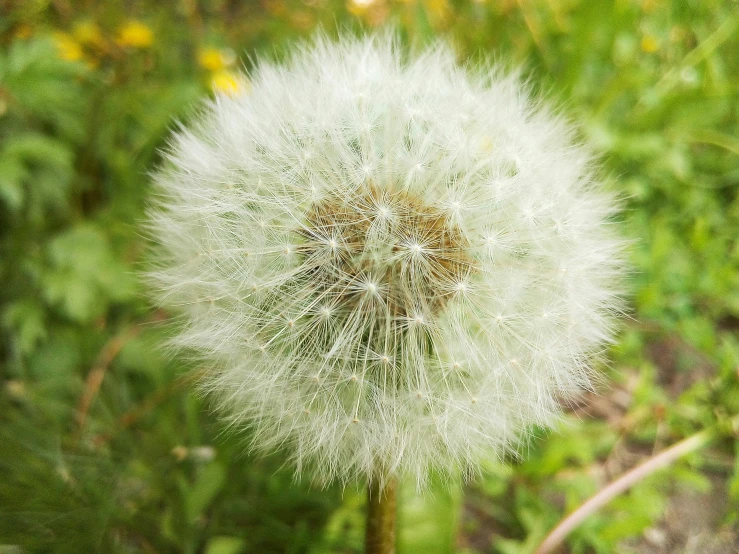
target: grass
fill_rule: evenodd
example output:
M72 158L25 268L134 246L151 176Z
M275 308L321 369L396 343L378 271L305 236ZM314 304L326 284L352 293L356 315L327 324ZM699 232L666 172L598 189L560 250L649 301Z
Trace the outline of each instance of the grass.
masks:
M243 436L228 434L187 382L198 368L161 354L162 330L154 323L168 314L152 312L134 275L143 247L138 229L149 188L147 177L175 120L187 120L211 91L249 85L235 79L241 63L249 68L255 54L274 56L318 26L362 29L393 22L406 40L420 44L442 35L454 41L461 58L474 61L491 56L523 67L536 89L562 106L602 155L602 174L625 197L623 228L633 242L632 311L604 369L609 385L571 410L557 435L537 434L522 459L490 464L484 477L466 486L442 483L423 499L402 490L400 552L530 553L559 519L615 477L663 448L710 426L721 425L739 412L739 76L739 15L732 1L613 0L399 1L269 0L253 3L39 1L10 3L0 31L0 398L0 552L202 552L208 554L361 552L364 500L361 484L347 490L311 488L282 467L281 453L261 460L243 453ZM586 520L567 540L569 552L676 552L690 545L700 551L730 552L738 539L739 467L736 433L728 430L708 448L647 479Z

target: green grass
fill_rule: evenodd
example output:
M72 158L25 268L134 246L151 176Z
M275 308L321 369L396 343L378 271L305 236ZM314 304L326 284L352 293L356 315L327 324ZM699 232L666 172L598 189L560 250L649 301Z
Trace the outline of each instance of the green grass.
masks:
M357 29L392 20L405 39L420 45L440 35L453 39L461 58L473 61L492 56L523 67L536 89L563 107L602 155L602 175L626 198L622 226L632 245L631 307L600 394L568 415L560 433L533 438L523 460L491 464L484 477L467 486L440 484L434 494L418 499L410 489L403 492L401 552L531 552L549 528L612 477L658 449L739 413L739 12L734 1L709 0L592 2L584 0L377 1L369 9L331 0L271 0L259 3L210 2L67 2L13 1L0 22L0 525L0 552L202 552L207 554L361 552L363 487L319 489L293 479L280 454L262 460L243 453L243 436L227 433L187 381L199 369L162 353L162 331L155 323L168 314L152 312L134 275L144 247L139 228L149 188L147 177L175 120L186 120L210 92L210 83L260 54L274 56L319 25ZM739 469L737 442L728 434L712 447L643 482L582 525L568 540L571 553L643 552L659 532L676 552L701 529L717 540L739 540L732 531L739 521ZM709 517L679 525L673 508L692 499L709 499ZM133 18L151 29L151 40L132 46L121 30ZM208 46L222 52L208 65L201 53Z

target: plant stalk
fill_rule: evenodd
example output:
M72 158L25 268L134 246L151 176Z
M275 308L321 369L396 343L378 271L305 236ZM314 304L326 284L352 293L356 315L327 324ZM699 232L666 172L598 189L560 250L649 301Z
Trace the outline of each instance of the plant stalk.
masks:
M365 540L365 554L395 554L398 480L394 477L387 477L383 479L371 478L368 484L367 518Z
M566 517L548 534L535 552L539 554L550 554L558 548L570 532L580 525L586 518L617 496L656 471L671 464L676 460L705 446L720 435L719 427L712 427L697 433L679 442L647 460L636 467L628 471L599 491L573 512ZM728 421L727 427L733 429L739 426L739 416L735 416Z

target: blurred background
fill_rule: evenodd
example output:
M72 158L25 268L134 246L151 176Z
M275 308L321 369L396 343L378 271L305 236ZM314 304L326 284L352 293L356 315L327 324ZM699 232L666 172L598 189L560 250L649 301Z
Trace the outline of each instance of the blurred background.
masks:
M249 83L238 75L259 54L278 59L288 45L321 25L333 35L338 27L359 31L393 23L404 38L419 46L441 36L452 39L462 61L492 56L523 65L538 91L559 104L581 125L582 136L602 154L603 175L627 198L622 229L633 241L633 311L610 355L601 392L571 406L557 434L537 432L522 460L491 461L484 476L469 484L443 483L422 498L404 489L400 517L400 553L530 553L555 523L614 477L667 446L706 428L718 426L725 432L707 448L645 480L586 521L569 538L564 553L739 553L739 440L726 423L739 409L739 2L728 0L175 0L0 0L0 553L358 553L363 549L364 487L318 489L294 480L281 455L256 459L243 452L243 437L229 435L192 388L200 368L163 354L161 321L169 314L151 310L135 274L145 248L140 229L152 171L175 121L188 121L204 98L217 94L249 94Z

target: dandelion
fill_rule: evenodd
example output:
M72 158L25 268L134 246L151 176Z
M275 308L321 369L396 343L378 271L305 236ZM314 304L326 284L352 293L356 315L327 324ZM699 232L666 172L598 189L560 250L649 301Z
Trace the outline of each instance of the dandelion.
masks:
M642 51L646 53L652 53L656 52L659 48L659 44L654 36L650 35L646 35L642 37L640 45Z
M141 22L132 20L123 25L119 31L117 39L118 45L123 47L138 48L146 48L152 45L153 41L153 32L148 26Z
M229 49L218 49L210 47L200 49L197 58L200 66L210 72L209 78L211 87L215 92L230 95L236 94L244 92L248 89L248 81L244 76L237 72L227 69L236 62L236 57L233 51Z
M95 48L100 49L105 46L105 40L102 32L96 23L92 21L81 21L74 26L73 33L76 40L81 44Z
M211 47L207 47L199 50L197 58L200 66L209 71L214 72L222 71L233 64L236 60L236 57L232 49L219 49Z
M60 59L68 61L78 61L82 59L83 55L83 51L80 43L75 40L75 38L66 33L61 32L57 32L53 34L54 41L57 48L58 55Z
M296 469L322 482L367 477L374 492L368 534L384 526L397 477L424 485L431 472L475 474L486 459L515 451L532 426L550 427L559 420L561 402L592 386L591 361L613 335L613 319L619 309L620 241L609 224L617 204L595 179L590 153L575 141L569 124L532 99L518 77L491 66L475 70L460 68L448 46L438 45L418 56L408 56L392 37L381 36L332 42L322 37L296 50L284 66L262 62L251 76L251 95L216 96L193 126L175 133L165 164L156 177L159 199L150 216L150 234L158 242L150 275L160 303L180 312L182 325L173 340L176 346L191 349L214 364L202 383L235 427L249 427L254 449L286 448Z
M227 70L215 71L211 76L211 85L213 90L218 93L222 93L228 95L234 95L248 90L248 81L241 74Z

